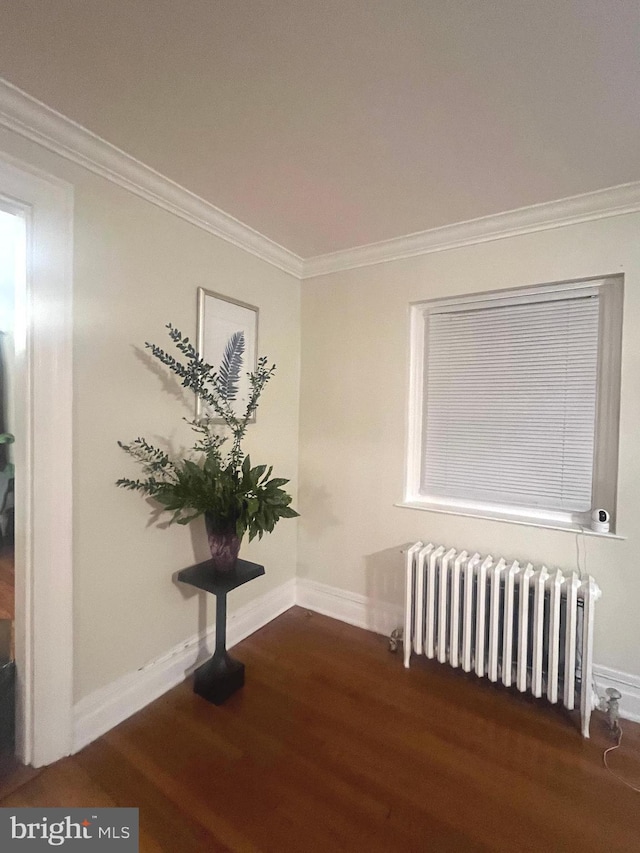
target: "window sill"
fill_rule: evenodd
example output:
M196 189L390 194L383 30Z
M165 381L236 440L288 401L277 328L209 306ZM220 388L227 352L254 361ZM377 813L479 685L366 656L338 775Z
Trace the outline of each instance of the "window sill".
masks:
M492 512L466 511L459 509L443 508L424 504L419 502L397 502L393 505L400 508L405 508L430 512L503 522L525 526L574 533L581 533L585 535L606 539L619 540L627 540L626 536L610 533L601 533L577 524L567 524L524 517L510 517Z

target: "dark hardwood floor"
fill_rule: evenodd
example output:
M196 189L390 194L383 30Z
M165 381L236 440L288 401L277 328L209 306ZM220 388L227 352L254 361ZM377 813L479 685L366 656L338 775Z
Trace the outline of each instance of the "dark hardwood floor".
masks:
M181 685L74 756L47 768L0 802L1 806L136 806L140 808L141 850L186 853L208 851L510 851L640 851L640 796L616 781L602 766L602 747L609 745L601 716L593 720L591 741L581 739L576 721L557 710L419 658L405 671L401 656L388 653L386 639L295 607L236 647L233 653L247 664L247 684L222 707L211 706L192 693L190 681ZM623 747L611 756L611 765L637 785L640 781L640 726L625 722Z

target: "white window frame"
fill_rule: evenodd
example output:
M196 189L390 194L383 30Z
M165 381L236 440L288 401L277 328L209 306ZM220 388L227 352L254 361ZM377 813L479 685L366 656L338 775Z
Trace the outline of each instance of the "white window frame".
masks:
M577 530L590 525L590 513L574 513L430 496L421 489L421 469L423 457L424 431L428 416L425 412L425 355L427 346L426 321L431 312L441 313L466 307L493 306L562 299L567 296L597 294L599 298L599 343L592 497L592 508L604 508L611 514L610 533L615 534L618 461L623 288L623 275L563 282L415 302L410 305L410 358L405 491L402 505L414 508Z

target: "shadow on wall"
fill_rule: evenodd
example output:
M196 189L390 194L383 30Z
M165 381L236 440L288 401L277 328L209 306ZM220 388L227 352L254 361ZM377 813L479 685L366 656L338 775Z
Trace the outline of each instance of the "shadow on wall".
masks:
M311 541L320 539L326 530L339 524L339 518L331 511L331 499L328 489L324 486L312 485L301 487L299 491L297 509L302 512L299 520L300 530ZM302 578L308 575L308 568L300 562L298 569L299 574Z
M365 556L366 591L366 627L377 633L389 636L393 630L402 626L404 617L405 571L404 551L414 543L405 543Z
M213 650L208 649L206 639L208 624L208 594L189 585L181 582L177 578L179 569L172 576L172 582L177 588L183 600L189 600L197 595L198 601L197 632L198 642L195 661L190 664L185 671L185 677L189 675L195 668L210 658ZM189 526L194 556L194 563L199 563L210 559L210 553L208 548L203 516L191 522Z
M195 413L195 400L194 395L187 392L184 387L168 369L161 364L145 349L133 344L131 348L135 356L149 371L155 375L160 382L162 391L180 403L189 417L193 417Z

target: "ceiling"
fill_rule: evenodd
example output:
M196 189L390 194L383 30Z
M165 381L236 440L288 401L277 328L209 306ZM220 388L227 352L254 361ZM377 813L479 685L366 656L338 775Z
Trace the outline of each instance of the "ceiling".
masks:
M0 5L0 75L22 89L298 255L306 258L640 179L640 4L635 0L255 0L4 0Z

